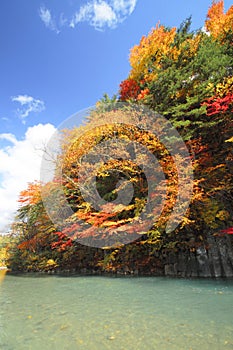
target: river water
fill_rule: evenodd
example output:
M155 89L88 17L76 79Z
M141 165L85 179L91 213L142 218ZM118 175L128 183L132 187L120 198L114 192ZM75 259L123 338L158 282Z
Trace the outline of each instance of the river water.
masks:
M114 278L98 276L74 276L74 277L26 275L17 276L7 275L0 285L0 350L71 350L75 349L92 350L164 350L184 350L216 350L233 349L233 281L218 280L178 279L151 277Z

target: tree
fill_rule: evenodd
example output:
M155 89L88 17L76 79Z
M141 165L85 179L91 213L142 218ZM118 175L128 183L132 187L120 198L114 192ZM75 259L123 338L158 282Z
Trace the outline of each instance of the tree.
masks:
M163 114L173 121L175 126L179 129L185 128L192 123L202 123L206 111L203 103L205 99L210 98L213 94L217 85L232 75L232 54L231 50L232 44L228 41L216 40L215 35L209 35L201 31L194 32L190 32L191 18L188 18L178 29L174 28L166 28L163 26L158 26L150 32L148 36L141 39L140 44L135 46L131 51L130 57L131 69L129 76L120 86L120 98L122 101L129 99L139 100L158 112ZM232 22L231 13L231 8L226 16L229 27L224 29L225 37L229 37L231 33ZM217 23L221 20L215 15L211 20L211 24ZM217 4L213 4L214 9Z
M18 239L12 255L13 262L21 268L35 269L73 266L114 269L124 264L131 267L129 259L134 259L138 255L137 266L149 264L155 250L183 248L195 250L211 234L231 234L233 223L232 139L233 83L232 71L233 61L233 6L224 14L223 1L213 2L208 12L204 30L190 31L191 17L184 21L178 29L158 25L131 50L130 58L131 70L128 77L120 84L119 100L104 95L87 117L85 125L63 131L62 152L58 159L55 177L50 183L43 185L37 183L29 185L28 189L21 193L17 219ZM185 172L185 159L178 157L175 162L171 152L152 131L159 121L152 118L154 111L161 112L178 130L190 152L194 173L193 192L188 212L172 233L166 232L166 225L179 196L185 199L186 191L179 183L179 168ZM139 145L147 149L159 162L149 162ZM103 241L108 243L104 251L86 246L103 247ZM149 217L153 223L149 229L145 223ZM151 181L156 191L149 195ZM121 122L115 122L118 111L121 116ZM156 182L160 169L164 176ZM142 234L135 240L134 235L137 230ZM129 105L122 107L121 101L128 101ZM127 235L130 243L125 246ZM177 135L170 142L176 142ZM145 108L148 113L145 119Z

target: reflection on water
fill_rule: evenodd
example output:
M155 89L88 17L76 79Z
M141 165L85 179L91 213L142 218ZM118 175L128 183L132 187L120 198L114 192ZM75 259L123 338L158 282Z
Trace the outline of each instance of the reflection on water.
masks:
M122 350L152 350L157 349L197 350L213 349L211 350L233 349L233 281L227 281L168 279L169 278L116 278L98 277L18 276L7 276L0 286L0 350L7 350L48 350L72 349L99 350L111 349Z
M0 284L1 284L5 277L7 270L8 269L1 269L0 267Z

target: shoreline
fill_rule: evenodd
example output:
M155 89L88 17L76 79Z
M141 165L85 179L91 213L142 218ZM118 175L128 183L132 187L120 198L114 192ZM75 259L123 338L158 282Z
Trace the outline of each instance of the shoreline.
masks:
M174 276L164 274L154 273L131 273L116 271L118 272L90 271L75 271L61 270L57 271L53 270L49 271L13 271L9 269L5 269L7 274L7 275L20 276L18 277L27 275L29 277L37 277L35 276L42 277L54 276L59 277L97 277L126 278L143 278L147 277L156 278L154 277L163 278L181 279L204 280L226 280L233 281L233 276L207 276L209 277L201 276L194 276L172 275Z

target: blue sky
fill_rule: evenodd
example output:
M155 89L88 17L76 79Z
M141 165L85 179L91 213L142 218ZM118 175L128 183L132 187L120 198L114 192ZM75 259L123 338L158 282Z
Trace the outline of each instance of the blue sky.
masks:
M40 1L20 0L0 0L0 147L0 233L16 207L16 200L19 190L24 188L27 182L38 178L39 162L40 156L37 152L63 120L80 110L95 104L105 92L111 95L117 93L120 82L127 77L130 67L128 62L129 50L159 22L168 26L178 26L183 20L192 14L193 30L203 26L208 8L211 4L211 0L165 0L161 1L155 0L46 0ZM231 0L226 0L225 9L231 7Z

